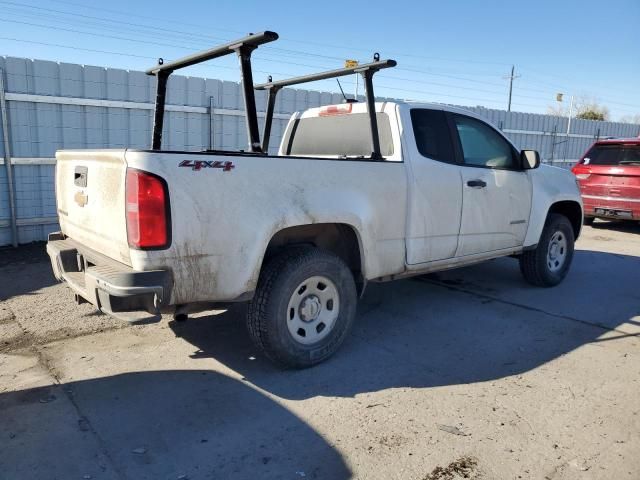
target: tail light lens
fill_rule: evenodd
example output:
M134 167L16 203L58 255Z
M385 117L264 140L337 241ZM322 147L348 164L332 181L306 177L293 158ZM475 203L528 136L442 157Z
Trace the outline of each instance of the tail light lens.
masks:
M581 162L584 160L582 160L572 168L572 171L578 180L584 180L588 179L591 175L591 171L589 167L588 167Z
M126 213L128 242L131 247L141 249L152 249L167 248L170 242L169 229L170 224L168 191L164 180L150 173L134 169L127 169L126 180Z

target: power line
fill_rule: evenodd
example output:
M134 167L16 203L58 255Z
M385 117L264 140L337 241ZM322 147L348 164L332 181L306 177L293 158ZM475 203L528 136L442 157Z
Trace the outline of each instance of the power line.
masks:
M0 22L23 24L35 27L80 34L134 42L144 44L162 46L192 51L192 48L184 45L177 45L153 41L136 39L114 35L94 32L89 32L57 26L46 25L30 22L26 22L15 20L0 19ZM412 79L394 76L388 76L388 78L402 81L406 81L437 86L451 87L451 85ZM284 61L267 56L261 55L264 59L298 66L313 67L311 65L288 61ZM488 93L494 95L499 94L497 92L474 88L461 86L456 86L456 88L483 93ZM470 80L450 75L420 72L420 73L457 79L464 81ZM494 85L489 82L478 82L475 83ZM528 97L535 99L535 97Z
M470 100L477 100L472 97L420 90L378 85L382 88L387 88L414 93L418 93L436 95L452 98L458 98ZM437 86L449 87L450 85L440 83L421 80L410 79L402 77L392 76L387 75L386 78L408 82L412 82L421 84ZM458 89L483 93L498 96L499 92L474 88L461 86L457 86ZM110 52L93 49L75 48L73 49L103 53L111 53L116 54L116 52ZM281 62L296 66L308 66L310 65L293 62ZM280 61L267 56L262 56L263 60ZM155 57L134 55L135 57L152 59ZM216 68L234 69L235 68L217 65ZM42 42L26 41L28 43L34 43L47 45L47 43ZM58 44L50 44L58 47L69 48L69 46L65 46ZM279 73L277 72L270 72L255 70L256 72L267 73ZM7 38L5 39L16 41L22 41L14 38ZM187 49L189 47L178 47ZM529 98L537 99L534 96Z
M108 50L92 49L74 46L20 39L9 37L0 37L1 39L19 42L50 46L61 48L107 54L155 60L155 57L127 53ZM412 89L379 84L379 88L410 93L416 93L422 95L432 95L438 97L452 98L456 99L469 100L473 102L486 102L497 104L498 100L489 99L485 98L481 99L474 97L421 90ZM290 73L267 71L256 69L256 72L267 74L276 74L286 76L293 75ZM231 67L218 65L214 66L205 64L205 66L232 70L236 70L236 67ZM431 82L427 82L399 77L392 78L407 81L415 81L415 82L428 84ZM536 108L540 106L518 102L518 105ZM499 95L499 92L483 91L492 95ZM354 82L344 82L348 84L354 84ZM303 64L299 64L293 63L296 65L306 66ZM537 99L540 97L530 97L529 98ZM476 89L469 89L473 91L479 91ZM444 84L435 84L439 86Z
M51 12L60 13L64 15L97 20L101 22L110 22L115 23L117 31L122 31L122 24L127 25L166 32L174 36L178 33L192 37L198 37L202 39L221 41L229 41L230 39L210 35L196 34L173 29L168 29L155 26L149 26L137 23L115 20L52 9L39 7L36 9ZM342 62L345 58L341 57L311 52L286 49L271 46L270 50L285 52L289 54L314 57L335 60ZM0 3L5 4L23 6L30 8L36 8L29 5L5 1L0 1ZM408 54L403 54L399 56L408 56L418 58L434 59L440 57L430 57ZM432 74L423 70L399 67L403 70L418 72L428 74ZM51 15L44 15L32 12L28 12L29 18L33 15L51 17ZM314 42L304 42L326 47L327 45ZM457 60L447 59L452 61L469 62L475 62L472 60ZM143 34L158 36L153 32L146 32ZM371 52L363 49L353 49L349 46L349 50L357 50ZM332 46L332 48L346 48L344 47L338 47ZM468 80L460 77L456 77L462 80ZM61 2L64 3L73 3L71 2ZM106 9L97 9L101 11ZM486 62L477 62L481 64Z
M199 24L186 22L176 22L174 21L168 22L166 18L154 17L146 15L139 15L111 9L106 9L103 7L88 6L80 3L63 0L56 0L56 3L61 3L92 10L97 10L112 13L121 16L149 19L158 22L170 23L172 26L178 24L206 29L211 29L210 25ZM455 59L420 55L416 54L397 53L392 57L410 57L431 60L442 60L466 63L473 63L493 65L506 65L502 62L488 61L473 59ZM371 55L371 50L351 46L346 47L343 45L334 45L293 38L283 39L287 42L318 46L324 48L340 49L344 50L365 52ZM232 33L245 35L248 32L225 28L217 27L218 29ZM27 4L22 5L32 6Z
M108 38L144 44L184 49L191 49L190 47L182 46L178 46L166 43L158 42L154 42L146 40L142 40L131 38L92 32L87 32L79 30L40 24L15 20L0 19L0 22L20 24L25 25L54 30L62 31L87 35L105 38Z
M82 47L59 44L54 43L20 39L9 37L0 36L0 39L5 40L39 45L46 46L51 46L59 48L63 48L82 51L85 51L93 53L99 53L137 58L156 60L155 57L146 56L133 54L106 50L93 49Z
M77 16L83 18L94 19L102 22L104 21L118 23L117 30L122 32L122 24L155 30L161 30L169 33L174 36L177 32L193 37L213 39L220 41L226 41L226 39L209 35L194 34L189 32L182 32L171 29L165 29L160 27L143 25L138 23L119 21L92 16L52 9L38 7L38 9L70 16ZM496 83L466 78L454 75L439 73L404 67L401 66L396 70L413 72L431 76L437 76L459 80L465 82L489 85L492 86L499 86ZM144 41L141 40L102 34L98 34L91 32L83 32L71 29L66 29L66 31L88 35L97 35L121 40L187 49L191 47L171 45L164 43ZM336 60L343 60L339 57L303 52L272 47L270 50L279 50L281 54L286 56L307 55ZM446 85L412 79L408 79L399 77L394 77L394 79L419 83L451 87L453 85ZM30 5L14 2L0 1L0 3L16 6L31 8L37 8ZM23 23L42 28L53 28L65 31L60 27L24 22ZM278 59L277 61L294 65L305 66L313 67L310 65L291 62L284 62ZM456 88L468 90L474 90L469 87L463 87L456 84ZM552 93L531 89L522 89L528 91L544 93ZM542 100L542 97L525 96L521 97ZM486 90L476 89L475 91L486 93L495 93ZM94 8L97 10L102 10L119 13L109 9ZM144 35L152 35L157 36L154 32L145 32ZM79 5L73 2L61 2L75 5ZM100 23L101 29L106 27ZM545 96L544 100L548 100ZM19 23L19 21L13 21Z
M120 25L125 24L136 26L144 28L164 31L172 34L176 32L175 28L176 22L171 22L172 29L158 27L157 22L161 22L168 23L165 18L153 17L146 15L139 15L102 7L90 6L79 3L66 0L58 0L56 4L60 3L91 10L108 12L120 16L139 18L155 21L153 25L146 25L120 20L114 20L102 17L98 17L60 10L50 9L45 9L41 7L23 3L4 1L0 3L48 11L61 13L65 15L75 15L80 17L97 19L101 21L115 22ZM504 65L504 63L500 62L479 61L476 59L458 59L435 57L413 54L400 54L394 56L399 57L403 56L408 57L428 59L438 59L452 62L477 63ZM284 39L285 42L299 43L337 49L346 49L345 45L334 45L297 39ZM277 47L270 48L290 52L296 55L316 56L320 58L324 58L343 61L341 57L337 57L308 52L303 52L294 50L280 49ZM202 38L218 39L220 38L209 35L197 34L182 31L180 33L194 37L198 36ZM201 24L182 22L177 23L187 26L194 26L200 28L210 28L210 26ZM217 27L220 30L236 33L247 33L235 30ZM348 46L349 51L368 51ZM417 70L421 73L429 75L434 73ZM409 70L400 66L398 69ZM463 81L470 81L468 78ZM463 80L459 76L458 79Z
M58 44L18 39L0 36L0 39L28 43L49 46L54 46L60 48L65 48L75 50L87 51L94 53L101 53L147 59L154 59L154 57L145 56L121 52L95 49ZM433 95L443 97L470 100L474 102L478 102L479 98L433 92L429 92L422 90L408 89L399 87L384 85L378 85L379 88L383 89L387 89L409 93L416 93L425 95ZM290 74L279 72L275 72L283 76L287 76ZM235 70L235 67L223 67L225 66L216 68L226 68ZM257 72L264 73L266 74L270 72L255 70ZM344 83L350 84L354 84L354 82L345 81ZM488 102L493 103L493 100L488 100Z
M152 45L166 46L171 48L192 49L192 47L138 39L100 33L82 31L74 29L69 29L57 26L57 27L29 22L23 22L15 20L0 20L0 21L18 23L37 27L64 31L86 35L99 36L101 37ZM465 82L495 86L499 86L496 83L433 72L410 68L399 67L397 70L418 73L422 75L435 76L454 79ZM395 76L387 76L391 79L407 82L447 87L453 87L458 89L486 93L497 96L497 92L458 85L453 85ZM273 47L269 50L280 50L280 55L289 56L306 55L335 60L340 58L340 57L295 51L296 50L279 49ZM51 9L40 9L60 13L64 15L75 16L110 22L120 22L114 20ZM165 31L175 36L175 30L166 29L129 22L121 22L126 24L138 27ZM270 57L265 58L285 64L300 66L307 66L312 67L311 65L277 59ZM208 36L177 31L178 32L193 37L208 38L222 40L226 40L219 37ZM538 100L547 100L546 95L545 98L532 96L520 95L520 97ZM610 103L636 108L634 105L611 101ZM21 4L14 2L10 2L0 1L0 3L22 6L26 4ZM534 89L522 89L520 90L544 93L552 93ZM122 14L113 10L94 8L97 10L108 10L120 14ZM95 49L81 49L85 51L99 51ZM63 3L78 5L73 2L58 2ZM110 28L100 24L100 28ZM14 41L22 41L18 39L10 39ZM26 5L29 8L36 8L29 5ZM61 49L66 47L58 45ZM463 97L457 96L460 98L470 98L468 97ZM455 96L448 95L450 98ZM103 53L109 53L104 50ZM114 54L123 54L114 52ZM147 31L145 34L150 35ZM38 44L46 44L42 42ZM138 56L142 58L146 57Z
M132 38L93 32L88 32L76 29L65 28L58 26L45 25L36 23L13 20L0 19L0 22L22 24L42 28L80 34L134 42L144 44L162 46L187 50L192 50L192 48L184 45L177 45L160 42L136 39ZM281 62L299 66L307 66L311 67L310 65L291 62ZM414 81L409 79L398 77L394 79ZM445 75L450 78L459 78L454 76ZM460 78L462 81L466 81L469 79ZM494 92L487 92L485 89L484 93L496 93ZM440 84L440 86L450 86L448 85ZM433 74L440 76L446 76L444 75ZM419 83L424 83L420 81L415 81ZM268 59L271 57L264 57ZM469 90L471 88L465 88Z
M567 88L567 84L554 83L545 82L537 80L530 80L529 83L533 83L535 84L563 90L574 90L570 88ZM557 78L566 81L565 78L552 75L544 75L536 73L527 73L527 76L531 76L541 78ZM621 90L617 89L618 92L623 93L629 95L636 95L638 91ZM611 85L602 85L598 88L603 87L609 89L611 88Z

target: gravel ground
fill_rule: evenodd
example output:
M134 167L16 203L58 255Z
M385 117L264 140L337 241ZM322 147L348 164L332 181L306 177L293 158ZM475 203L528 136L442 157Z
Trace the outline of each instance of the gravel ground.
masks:
M0 478L14 479L184 479L273 478L454 480L458 478L495 479L640 479L640 375L640 273L640 227L598 221L581 236L572 270L563 284L553 289L530 288L521 278L515 260L503 259L454 271L368 287L353 334L336 356L318 367L302 371L278 371L253 348L243 328L243 307L202 314L180 325L167 318L156 324L134 326L95 312L89 305L76 305L68 288L54 282L42 244L0 251Z

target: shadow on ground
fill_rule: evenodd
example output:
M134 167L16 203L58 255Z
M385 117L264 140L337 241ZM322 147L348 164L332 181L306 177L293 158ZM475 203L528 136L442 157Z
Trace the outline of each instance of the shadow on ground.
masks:
M12 297L20 295L29 295L38 290L53 285L57 283L51 269L44 242L38 242L26 245L22 245L18 248L8 247L0 247L0 270L2 274L0 278L0 301L6 300Z
M3 478L127 478L150 479L203 478L290 478L347 479L351 474L340 454L309 426L269 398L243 383L212 371L196 370L176 370L133 373L9 393L0 395L0 464Z
M629 302L630 291L637 296L637 273L640 269L640 258L580 250L576 255L574 269L562 285L553 289L533 288L523 281L514 260L506 259L435 276L429 276L387 284L371 284L361 302L354 331L338 353L326 362L311 369L283 374L259 353L249 339L244 326L244 307L238 306L218 315L194 319L184 323L169 323L176 335L190 342L197 348L192 358L214 358L239 373L264 390L288 399L303 399L316 396L340 396L344 397L391 388L415 387L419 388L489 381L529 371L577 348L596 341L607 331L627 322L640 313L640 302ZM601 297L589 293L594 282L602 286L603 275L607 276L607 286L626 301L618 311L612 305L602 305ZM600 326L592 325L590 315L594 316ZM599 276L593 270L605 267Z
M284 373L265 359L250 342L244 326L244 305L239 305L223 313L196 318L184 323L170 322L172 331L195 347L192 356L196 370L152 371L126 374L0 394L0 471L8 478L181 478L302 478L344 479L352 475L341 454L310 426L275 401L270 395L296 400L322 396L352 397L393 388L423 388L491 381L533 370L575 349L606 340L599 338L611 329L634 323L640 311L640 296L637 285L640 257L578 250L572 270L563 284L553 289L535 289L524 282L513 259L502 259L463 269L387 284L371 284L361 304L354 332L336 356L315 368ZM242 382L199 366L198 360L213 358L243 376Z
M599 230L611 230L624 233L631 233L640 234L640 221L605 220L601 220L597 219L592 225L592 228Z

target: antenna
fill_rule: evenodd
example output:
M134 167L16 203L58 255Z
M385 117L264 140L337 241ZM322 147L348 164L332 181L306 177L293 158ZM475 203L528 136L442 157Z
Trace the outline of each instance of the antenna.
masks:
M340 89L341 92L344 99L345 103L349 103L349 99L346 96L338 78L336 78L336 80Z

